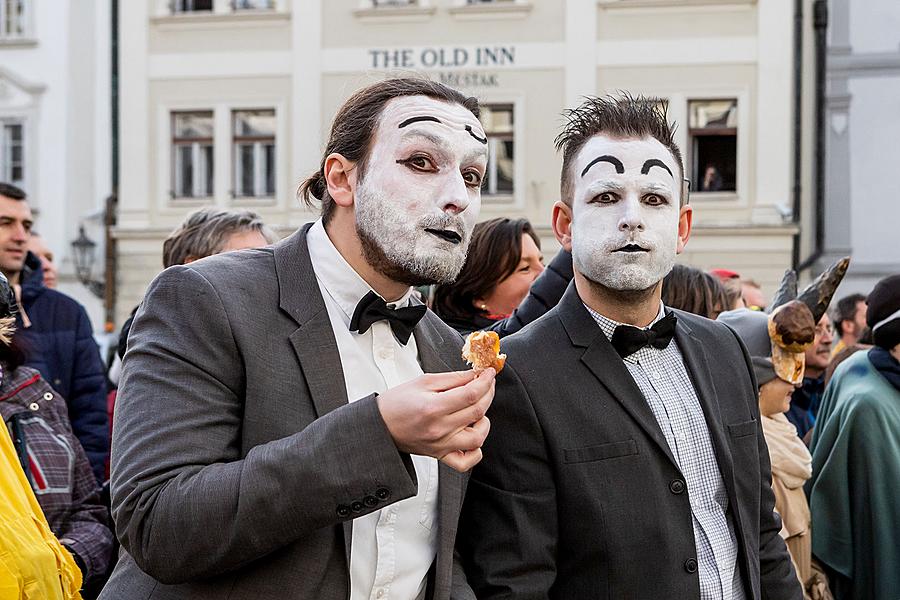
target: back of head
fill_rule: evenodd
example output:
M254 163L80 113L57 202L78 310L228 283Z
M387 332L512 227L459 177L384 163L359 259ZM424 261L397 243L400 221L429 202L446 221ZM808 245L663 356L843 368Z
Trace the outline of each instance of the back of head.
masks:
M867 298L867 306L866 323L872 330L874 345L890 350L900 343L900 274L885 277L877 283Z
M393 78L376 83L357 91L341 106L334 118L328 142L323 153L319 169L301 184L296 194L308 206L312 207L315 200L321 201L322 219L327 225L335 209L335 204L328 194L324 172L326 158L334 152L356 163L359 179L364 176L366 163L383 110L389 101L395 98L407 96L423 96L437 100L461 105L479 117L478 101L440 83L423 78Z
M522 256L522 235L529 235L540 248L540 240L527 219L497 218L475 224L466 261L455 282L436 286L432 309L443 318L468 320L484 313L474 305L476 298L488 296L495 286L514 272L518 266Z
M684 170L681 152L674 140L675 126L667 122L667 101L655 97L633 96L623 92L616 96L586 97L581 105L564 113L566 122L562 131L556 138L557 150L563 153L561 177L561 200L571 206L574 186L573 163L582 147L594 136L602 134L613 138L656 139L671 152L679 168L679 180L684 180ZM681 193L681 205L687 202L686 194Z
M669 274L663 279L662 290L662 301L666 306L713 319L725 308L725 294L722 286L717 278L697 268L680 264L675 264Z
M163 262L164 268L185 263L216 254L223 249L231 235L246 231L257 231L270 242L274 241L273 236L257 213L248 210L230 211L207 208L203 208L190 214L182 224L170 234L163 244Z

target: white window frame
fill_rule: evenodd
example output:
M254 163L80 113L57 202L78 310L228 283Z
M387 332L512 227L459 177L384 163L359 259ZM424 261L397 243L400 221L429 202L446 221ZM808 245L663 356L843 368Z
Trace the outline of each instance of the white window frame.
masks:
M174 202L194 201L196 200L207 201L215 196L216 190L216 139L214 130L211 143L198 141L189 143L175 143L174 139L175 135L174 127L176 113L199 112L209 112L215 126L215 113L211 108L192 110L174 110L170 112L168 143L170 150L170 160L173 171L172 176L169 180L170 196ZM178 168L181 154L178 150L188 146L191 150L191 160L195 175L192 182L192 196L184 196L179 194L183 187L181 179L181 169ZM207 172L200 166L207 167L205 154L202 148L207 145L211 145L213 157L212 172L212 189L206 190L206 177L198 177L197 174Z
M524 95L499 93L495 94L489 92L479 95L479 104L483 106L511 105L513 112L513 131L512 135L514 168L513 173L513 194L502 194L492 195L487 192L490 182L487 183L482 191L482 202L486 205L493 205L516 208L524 208L526 195L525 165L526 159L525 138L527 134L525 127L525 100ZM492 152L490 143L487 151ZM490 173L485 174L489 177Z
M31 0L0 0L0 40L21 40L30 38L32 30L32 13ZM20 21L21 33L11 33L6 30L7 20L7 15L10 5L21 1L22 11Z
M28 128L25 119L21 118L0 118L0 164L4 168L0 172L0 180L18 186L16 187L26 188L30 172L28 140ZM22 178L17 180L12 180L11 151L11 141L6 138L6 127L10 125L18 126L20 128L21 142L21 156Z
M236 108L232 110L232 131L231 136L233 164L232 190L234 198L272 199L276 193L279 174L278 167L278 140L277 133L278 125L277 112L270 106L265 108ZM234 127L235 112L271 111L275 120L275 130L271 139L271 144L274 148L273 163L275 186L271 193L267 193L265 172L262 166L265 155L265 146L269 144L269 140L249 142L243 141L236 134ZM247 145L252 143L253 149L254 172L253 183L253 193L249 195L240 193L242 173L239 146Z

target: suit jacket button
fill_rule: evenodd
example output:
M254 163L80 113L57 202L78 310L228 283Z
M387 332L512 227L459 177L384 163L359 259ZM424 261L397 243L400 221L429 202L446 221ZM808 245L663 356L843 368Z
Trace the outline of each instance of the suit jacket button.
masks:
M338 505L336 512L339 517L343 518L350 517L351 511L349 507L345 505Z
M375 495L378 499L383 501L389 498L391 494L390 490L383 487L376 490Z
M698 568L698 564L696 560L692 558L685 560L683 567L684 566L685 571L691 574L696 573Z
M351 508L352 512L357 513L361 513L364 508L364 506L362 502L356 501L351 504Z
M371 495L368 495L363 499L364 505L371 508L374 507L378 504L378 499Z
M684 482L678 479L677 479L670 482L669 487L670 492L677 495L683 493L685 488Z

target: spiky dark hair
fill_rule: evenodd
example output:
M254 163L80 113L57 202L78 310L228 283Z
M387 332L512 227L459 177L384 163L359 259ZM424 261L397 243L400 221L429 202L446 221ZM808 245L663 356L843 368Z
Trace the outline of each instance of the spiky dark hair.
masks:
M561 199L571 206L573 191L573 181L572 164L582 147L595 135L602 134L613 137L632 138L654 138L669 149L679 168L680 179L684 180L684 168L681 152L674 140L675 126L667 121L667 101L656 97L634 96L625 91L601 97L587 96L578 107L564 111L565 125L555 141L557 150L563 153L561 176ZM681 197L681 203L685 202L687 198Z

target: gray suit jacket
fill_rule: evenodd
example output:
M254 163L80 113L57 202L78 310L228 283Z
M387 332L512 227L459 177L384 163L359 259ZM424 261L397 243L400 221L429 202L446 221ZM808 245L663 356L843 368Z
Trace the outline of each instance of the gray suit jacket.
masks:
M115 415L111 486L113 514L122 549L116 569L101 596L104 600L175 599L346 599L349 595L349 551L352 519L417 494L417 483L410 457L397 450L379 413L374 395L348 403L337 345L309 258L305 227L273 247L219 255L164 271L152 282L130 334ZM440 463L439 545L429 578L430 599L474 598L454 560L453 545L467 478ZM466 368L460 357L461 337L429 311L414 332L424 372L442 372Z

